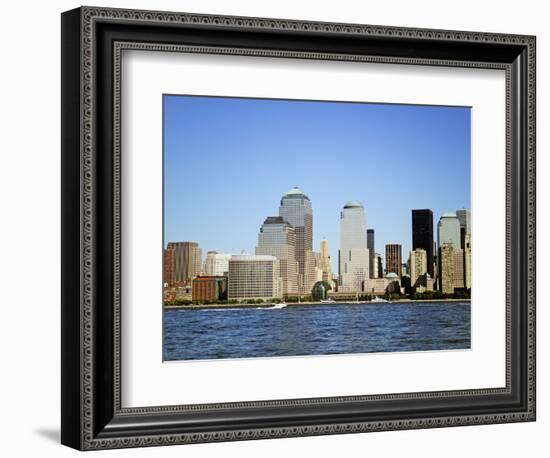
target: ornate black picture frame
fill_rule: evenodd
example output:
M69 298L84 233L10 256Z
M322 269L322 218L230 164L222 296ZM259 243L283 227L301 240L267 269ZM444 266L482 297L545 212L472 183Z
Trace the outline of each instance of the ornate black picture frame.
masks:
M527 421L535 421L535 37L528 36L237 17L82 7L62 14L62 444L83 450L376 431ZM498 68L506 71L507 124L506 307L507 320L506 341L506 388L288 400L130 408L121 407L120 298L120 54L123 49L136 49L330 60L340 60L474 68Z

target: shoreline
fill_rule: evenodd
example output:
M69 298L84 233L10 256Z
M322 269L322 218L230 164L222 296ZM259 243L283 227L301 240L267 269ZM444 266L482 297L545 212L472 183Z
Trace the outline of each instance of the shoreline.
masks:
M288 303L287 307L322 305L337 306L341 304L352 305L370 304L383 305L390 305L403 303L461 303L466 302L470 303L472 299L399 299L399 300L384 302L360 301L358 303L352 302L338 301L330 303L312 302ZM172 310L187 309L191 310L210 309L229 309L250 308L259 309L263 308L268 309L272 308L274 304L269 303L267 304L216 304L194 305L163 305L164 310Z

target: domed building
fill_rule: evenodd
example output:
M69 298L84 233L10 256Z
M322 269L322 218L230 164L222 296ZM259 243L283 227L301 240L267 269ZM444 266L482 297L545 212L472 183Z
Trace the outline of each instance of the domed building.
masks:
M324 300L328 298L328 292L332 290L331 286L328 282L324 281L319 281L314 284L311 292L312 300L317 301Z
M389 272L385 277L379 278L369 279L365 282L366 284L365 292L372 295L397 294L401 293L401 279L397 274L393 272Z

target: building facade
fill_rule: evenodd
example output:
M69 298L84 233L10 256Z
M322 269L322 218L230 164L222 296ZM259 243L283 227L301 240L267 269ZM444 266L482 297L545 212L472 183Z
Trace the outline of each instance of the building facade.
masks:
M386 244L386 274L395 273L400 278L402 274L402 246L399 244Z
M175 282L174 269L174 249L170 247L164 250L163 267L164 267L163 272L163 283L165 287L169 287L173 286Z
M434 277L434 245L433 222L433 212L429 209L412 209L412 249L422 249L426 251L427 263L427 270L430 276Z
M427 269L427 255L426 250L418 248L411 251L409 259L410 269L410 275L411 287L415 285L420 276L428 272Z
M340 224L339 278L339 291L346 292L358 292L363 290L365 280L369 279L369 249L367 248L366 217L363 206L359 202L353 201L349 201L344 207L341 213Z
M375 273L374 278L382 278L384 275L384 269L383 265L382 256L380 253L375 253L374 259L375 269Z
M459 220L460 228L460 234L461 244L460 248L465 249L466 241L466 237L471 235L471 214L470 210L466 209L456 210L456 215Z
M227 299L227 277L221 276L197 276L192 281L192 300L202 302L215 302Z
M374 264L375 252L375 229L367 229L367 247L369 250L369 278L375 278L375 268Z
M314 282L313 279L307 277L308 266L306 266L306 251L313 251L313 213L310 199L300 188L294 187L282 196L279 209L279 216L292 225L295 231L296 242L295 247L295 256L298 266L298 286L301 293L309 293Z
M189 284L194 277L200 274L202 263L202 251L197 242L189 242L169 242L167 245L167 250L172 250L173 254L172 255L173 282L177 285Z
M466 287L466 282L464 256L464 250L459 248L455 248L450 244L444 244L439 250L439 289L442 293L453 294L456 289L462 289Z
M299 294L298 281L298 265L295 257L296 239L295 231L294 227L280 216L266 218L260 229L258 237L258 244L255 251L257 255L271 255L276 257L279 261L280 274L282 281L282 294L286 296Z
M440 249L444 245L450 245L456 249L461 249L461 239L460 222L455 212L449 212L442 215L438 224L438 245Z
M464 266L465 286L467 289L471 289L471 237L469 233L465 238L464 259Z
M228 286L228 299L261 299L282 298L282 293L283 287L280 272L279 260L275 256L269 255L233 255L229 261Z
M322 239L320 246L320 266L322 270L322 281L332 281L333 279L331 260L329 252L329 245L327 239Z

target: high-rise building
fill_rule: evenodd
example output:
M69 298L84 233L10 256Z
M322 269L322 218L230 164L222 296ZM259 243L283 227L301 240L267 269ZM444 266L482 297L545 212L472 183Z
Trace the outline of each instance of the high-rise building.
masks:
M460 236L461 244L460 248L465 249L465 245L466 237L471 235L471 215L470 210L466 209L456 210L456 215L459 220L460 226Z
M427 255L426 250L419 248L411 251L409 259L410 268L410 272L411 286L415 287L414 286L421 275L427 273Z
M353 201L346 203L341 213L340 226L339 276L339 291L358 292L363 290L364 283L369 277L369 249L367 248L366 217L363 206L359 202Z
M283 195L280 202L279 215L294 227L296 240L295 256L298 266L298 285L301 292L309 294L314 282L312 278L306 278L310 266L306 268L306 252L313 250L313 219L311 202L308 196L298 187L294 187Z
M444 245L451 245L455 249L461 249L460 222L455 212L447 212L441 216L438 225L438 245L440 249Z
M418 248L426 251L428 272L433 278L434 274L434 247L433 224L433 212L429 209L412 209L412 249L414 250Z
M439 288L440 292L450 294L454 293L454 250L452 245L448 244L444 244L439 249L438 258L439 260L438 265L439 271L438 275L439 281Z
M367 229L367 247L369 250L369 278L375 278L374 258L375 256L375 229Z
M260 229L256 251L256 255L270 255L274 256L279 260L280 274L282 279L283 291L283 295L294 295L299 293L297 275L297 264L295 256L295 251L296 239L294 227L280 216L267 217Z
M400 244L386 244L386 274L394 273L400 278L402 275L402 248Z
M451 244L443 244L439 249L439 288L441 292L451 294L455 292L455 289L465 287L464 256L464 252L461 248L456 248Z
M282 298L282 280L280 273L279 261L275 256L267 255L233 255L229 261L228 292L228 299L248 299L250 298L261 299Z
M333 281L332 271L331 260L329 253L329 247L327 239L322 239L320 246L320 266L322 270L322 281Z
M202 262L202 251L197 242L169 242L167 246L167 250L173 250L173 272L174 284L188 284L196 276L200 274Z

